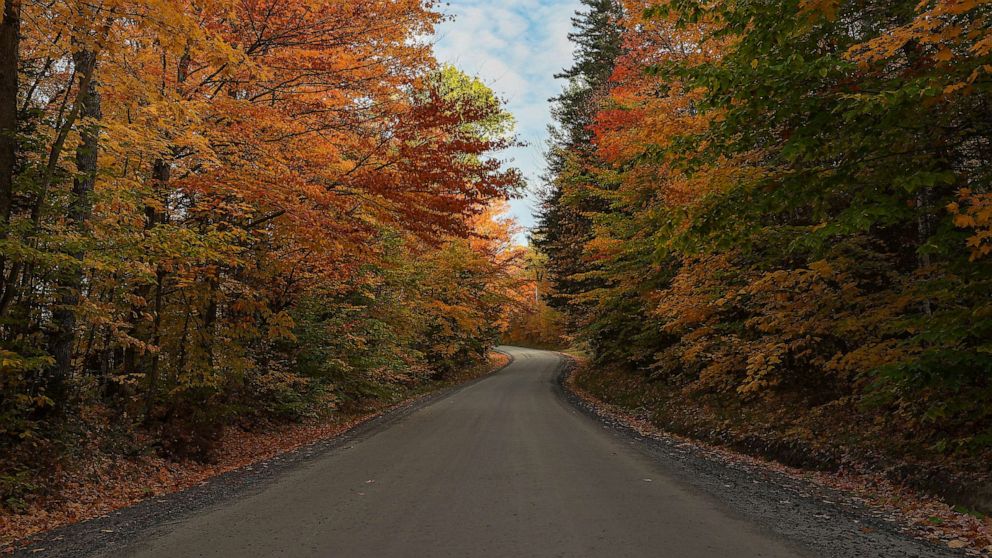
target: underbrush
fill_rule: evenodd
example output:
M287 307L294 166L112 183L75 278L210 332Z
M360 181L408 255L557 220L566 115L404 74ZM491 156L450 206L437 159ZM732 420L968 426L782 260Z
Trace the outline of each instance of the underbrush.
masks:
M896 410L883 406L869 405L851 396L813 404L808 399L787 393L747 400L727 394L651 381L647 375L610 367L581 370L575 381L579 388L639 419L645 420L666 431L801 469L834 472L845 470L882 474L893 482L929 492L960 505L987 513L992 510L992 485L989 466L992 461L992 448L979 445L961 445L954 447L938 442L949 438L948 432L936 427L903 422Z
M485 360L469 363L441 377L422 369L402 375L368 376L361 386L325 382L278 382L269 377L264 384L246 385L245 400L203 401L198 409L191 400L182 405L155 406L149 418L123 413L98 402L79 403L78 411L53 423L50 429L33 431L27 439L6 439L0 462L0 546L33 533L102 514L151 496L169 493L194 485L210 477L275 455L338 433L359 422L405 400L472 379L505 364L507 357L492 352ZM247 405L243 401L265 401L265 406Z

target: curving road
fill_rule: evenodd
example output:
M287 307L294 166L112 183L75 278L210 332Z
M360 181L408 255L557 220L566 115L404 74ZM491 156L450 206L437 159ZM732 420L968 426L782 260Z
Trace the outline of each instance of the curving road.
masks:
M260 492L234 503L193 516L133 549L134 556L172 558L177 556L412 557L441 556L601 556L618 557L679 556L792 557L798 553L724 511L714 502L691 492L662 475L653 461L572 407L557 394L555 380L562 358L551 352L509 348L515 362L499 373L419 410L385 430L346 449L336 450L280 478Z
M564 359L555 353L503 347L515 359L505 370L349 435L323 448L313 448L214 481L199 489L142 504L100 519L53 532L25 555L174 557L371 557L662 557L685 558L833 556L944 556L946 551L910 540L881 519L868 517L864 510L843 509L805 484L787 486L791 481L767 472L712 460L679 443L654 444L603 424L569 403L556 382Z

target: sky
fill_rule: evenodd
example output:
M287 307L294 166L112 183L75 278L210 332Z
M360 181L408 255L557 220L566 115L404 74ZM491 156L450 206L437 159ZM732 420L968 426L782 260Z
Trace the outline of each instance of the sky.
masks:
M507 151L504 157L512 160L512 165L522 170L528 181L528 194L522 199L512 201L510 212L523 227L533 226L537 191L544 168L543 154L547 138L547 127L551 122L548 99L557 95L564 83L552 77L572 63L572 46L567 37L571 29L571 17L579 6L579 0L451 0L443 11L454 18L441 24L436 31L436 53L439 60L456 66L467 73L478 76L506 101L517 122L517 133L528 146Z

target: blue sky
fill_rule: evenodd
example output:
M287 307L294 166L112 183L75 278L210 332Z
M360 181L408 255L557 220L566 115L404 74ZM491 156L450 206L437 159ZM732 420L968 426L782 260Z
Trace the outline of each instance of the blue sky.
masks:
M566 36L571 29L570 19L579 5L578 0L452 0L442 11L454 17L437 28L436 51L439 60L453 64L469 74L477 75L504 99L517 121L518 135L529 145L506 153L515 166L523 171L529 182L529 193L523 200L513 200L510 213L526 228L532 225L536 191L544 168L543 153L547 137L546 128L551 121L548 99L558 94L563 84L552 76L572 64L572 47Z

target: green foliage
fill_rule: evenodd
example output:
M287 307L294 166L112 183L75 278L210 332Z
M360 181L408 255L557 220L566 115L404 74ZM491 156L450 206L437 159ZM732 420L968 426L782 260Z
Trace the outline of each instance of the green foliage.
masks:
M32 471L24 469L12 473L0 475L0 495L3 499L2 503L3 507L14 512L19 512L26 511L28 506L27 499L32 493L39 489L39 486L33 482L34 476Z
M592 150L591 126L595 112L595 101L607 85L616 59L622 51L620 21L623 11L618 0L581 0L582 7L573 18L574 29L569 37L577 47L573 65L555 77L567 79L564 91L553 100L552 111L556 124L549 129L548 167L536 226L531 236L531 244L547 256L546 266L550 278L556 285L555 291L547 295L551 307L566 314L573 323L582 319L580 310L569 300L570 296L596 287L598 283L582 276L588 269L581 256L582 245L592 237L592 224L588 216L589 212L606 209L603 201L587 193L597 187L598 178L588 174L587 169L597 163Z

